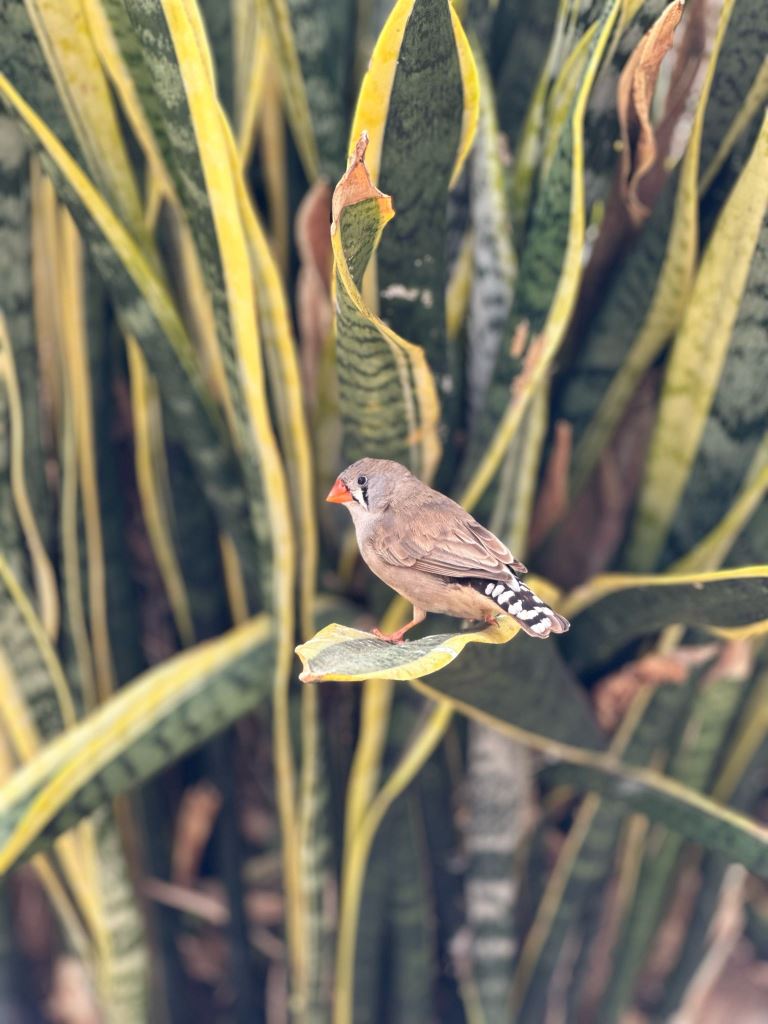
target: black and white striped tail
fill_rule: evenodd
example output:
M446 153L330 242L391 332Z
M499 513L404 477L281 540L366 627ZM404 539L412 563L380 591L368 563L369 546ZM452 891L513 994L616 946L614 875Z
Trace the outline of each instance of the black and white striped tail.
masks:
M552 633L566 633L570 627L568 620L554 611L524 583L515 577L501 581L477 579L469 580L471 586L488 597L492 598L501 609L515 618L525 632L533 637L546 638Z

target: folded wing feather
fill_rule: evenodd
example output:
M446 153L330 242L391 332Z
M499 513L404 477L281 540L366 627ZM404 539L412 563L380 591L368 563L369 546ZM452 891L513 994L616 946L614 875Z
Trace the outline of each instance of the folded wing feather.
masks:
M412 567L441 577L495 579L502 580L510 576L511 570L526 572L526 567L515 558L504 544L458 505L446 499L444 508L442 501L420 506L409 516L385 514L387 521L374 543L377 554L385 561L394 566Z

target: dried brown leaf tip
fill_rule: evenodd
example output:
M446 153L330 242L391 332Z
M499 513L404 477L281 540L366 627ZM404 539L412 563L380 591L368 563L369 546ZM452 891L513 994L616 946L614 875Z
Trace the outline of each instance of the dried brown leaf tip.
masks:
M620 670L601 679L594 688L593 699L596 717L601 728L611 733L623 718L637 693L641 689L663 685L682 685L688 678L693 668L713 658L717 652L717 646L712 644L680 648L667 654L651 653L623 666Z
M672 47L675 30L681 19L685 5L684 0L674 0L665 9L642 38L628 60L620 76L617 89L617 112L619 121L621 142L621 192L632 222L638 227L651 212L640 196L640 188L644 179L652 169L658 158L658 142L651 119L651 106L662 60Z
M380 208L386 220L393 216L391 197L385 194L373 185L364 160L369 141L368 133L363 130L348 163L347 169L334 190L332 205L332 215L334 224L338 222L341 212L346 207L374 197L380 201Z

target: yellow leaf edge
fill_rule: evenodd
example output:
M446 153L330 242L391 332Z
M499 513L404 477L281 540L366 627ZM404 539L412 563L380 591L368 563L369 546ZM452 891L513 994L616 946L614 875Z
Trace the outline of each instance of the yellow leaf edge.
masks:
M512 619L505 616L492 625L479 630L448 635L438 645L428 652L417 656L411 661L402 665L384 667L380 670L355 673L330 671L317 673L311 672L311 662L314 657L332 647L355 640L373 640L371 633L336 623L332 623L322 629L310 640L296 647L296 653L301 660L303 669L298 678L304 683L329 681L346 682L362 682L373 679L409 681L437 672L455 660L469 643L496 644L506 644L520 631L520 626ZM382 650L389 649L390 644L380 640Z
M738 568L730 568L713 571L679 574L654 574L608 573L599 575L571 592L564 601L561 611L566 617L574 619L588 607L613 594L637 587L660 587L690 585L696 588L711 582L720 582L768 576L768 565L755 565ZM741 631L748 627L733 627Z
M377 39L365 75L361 84L349 138L349 150L353 151L356 143L363 131L367 131L372 139L368 160L368 168L374 182L378 180L389 104L403 37L414 6L414 0L399 0L392 9ZM476 131L479 115L479 82L477 69L467 36L453 3L448 3L463 90L463 107L461 131L449 187L454 188L469 153Z

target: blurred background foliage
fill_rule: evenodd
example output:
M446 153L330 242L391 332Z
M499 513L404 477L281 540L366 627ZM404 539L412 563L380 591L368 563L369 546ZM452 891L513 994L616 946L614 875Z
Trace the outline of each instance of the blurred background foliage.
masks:
M0 1021L405 1024L764 1020L768 942L768 666L763 640L768 624L768 31L763 0L464 0L168 0L10 0L0 6L0 864ZM339 642L334 672L369 680L301 685L294 647L330 621L365 629L383 617L394 627L403 610L360 564L346 518L320 501L344 462L362 453L397 458L460 499L508 543L574 625L563 639L470 645L439 672L428 639L405 646L396 684L387 657Z

